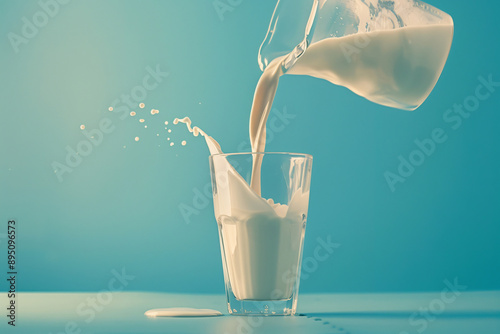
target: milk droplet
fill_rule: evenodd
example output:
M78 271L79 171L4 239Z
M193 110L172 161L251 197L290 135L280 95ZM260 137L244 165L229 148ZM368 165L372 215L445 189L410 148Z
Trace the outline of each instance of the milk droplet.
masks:
M138 120L142 123L146 120L143 119Z
M168 129L168 132L171 133L171 129Z
M85 125L82 124L80 127L81 130L84 130L85 129Z
M147 128L147 125L143 126L146 128Z
M186 141L185 140L181 142L181 145L184 146L186 145Z
M113 111L113 107L109 107L108 109L109 111Z
M135 116L136 114L135 110L134 112L133 110L131 113L130 111L130 116Z
M172 142L171 141L170 146L174 146L174 143Z
M159 134L156 135L159 136Z
M168 125L168 121L164 121L166 122L163 124Z
M139 137L135 137L135 140L136 142L139 141Z
M178 124L180 122L185 123L187 127L189 131L189 132L193 133L194 136L198 136L200 134L203 136L207 135L198 127L196 125L195 127L191 127L191 119L190 121L189 117L185 117L182 119L175 118L173 122L174 124Z
M144 103L140 103L139 106L141 109L145 107L145 104Z
M167 137L167 140L170 140L170 137Z

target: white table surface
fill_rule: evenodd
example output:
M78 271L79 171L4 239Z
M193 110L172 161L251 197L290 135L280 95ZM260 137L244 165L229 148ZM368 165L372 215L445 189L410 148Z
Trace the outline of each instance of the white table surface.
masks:
M445 304L445 309L437 315L425 311L430 307L443 306L441 293L369 294L305 294L299 295L298 315L293 317L249 317L228 315L224 295L198 295L144 292L115 292L106 296L93 293L18 293L16 327L8 326L5 307L1 318L0 333L186 333L239 333L243 334L258 333L341 333L362 334L366 333L403 334L423 333L430 334L500 334L500 291L486 291L484 292L463 292L452 302ZM183 307L210 308L223 312L224 316L204 318L147 318L143 313L150 308ZM7 295L2 293L2 305L7 305ZM96 308L89 306L92 300L96 301Z

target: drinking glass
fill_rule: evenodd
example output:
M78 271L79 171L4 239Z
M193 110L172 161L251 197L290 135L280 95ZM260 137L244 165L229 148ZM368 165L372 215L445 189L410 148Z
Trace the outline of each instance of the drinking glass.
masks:
M312 156L306 154L284 153L237 153L211 155L209 159L211 171L215 214L218 225L228 309L229 313L235 315L294 315L296 311L304 237L308 210L312 162ZM261 197L249 187L252 173L252 160L261 154Z

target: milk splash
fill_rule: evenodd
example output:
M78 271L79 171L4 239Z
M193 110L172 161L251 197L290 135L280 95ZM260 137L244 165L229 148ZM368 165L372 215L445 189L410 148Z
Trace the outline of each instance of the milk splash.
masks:
M292 193L288 205L277 203L272 199L265 199L256 193L232 165L225 158L217 159L212 159L217 187L224 187L228 188L214 193L214 208L215 216L219 225L222 257L226 262L227 273L230 278L232 291L238 300L284 300L290 298L296 283L295 279L283 279L283 277L297 277L291 273L296 272L299 266L301 247L304 235L309 197L309 191L303 191L300 187ZM224 155L218 142L198 127L194 126L188 117L174 119L174 124L184 123L189 131L195 136L202 134L212 155Z
M173 124L176 125L180 122L186 124L188 131L192 133L196 137L201 134L204 137L210 152L210 154L214 155L215 154L223 154L223 153L218 142L213 138L209 136L202 130L198 127L196 126L192 127L191 125L192 123L189 117L185 117L181 119L177 118L174 119Z

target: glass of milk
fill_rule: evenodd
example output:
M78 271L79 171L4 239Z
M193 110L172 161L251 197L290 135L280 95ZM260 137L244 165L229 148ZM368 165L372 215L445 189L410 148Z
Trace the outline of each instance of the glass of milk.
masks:
M213 191L215 216L218 224L229 314L237 315L292 315L296 312L303 244L307 217L312 164L312 156L304 154L284 153L239 153L235 154L216 154L210 156L210 163ZM260 166L261 197L249 186L252 174L252 162L258 154L263 162Z

